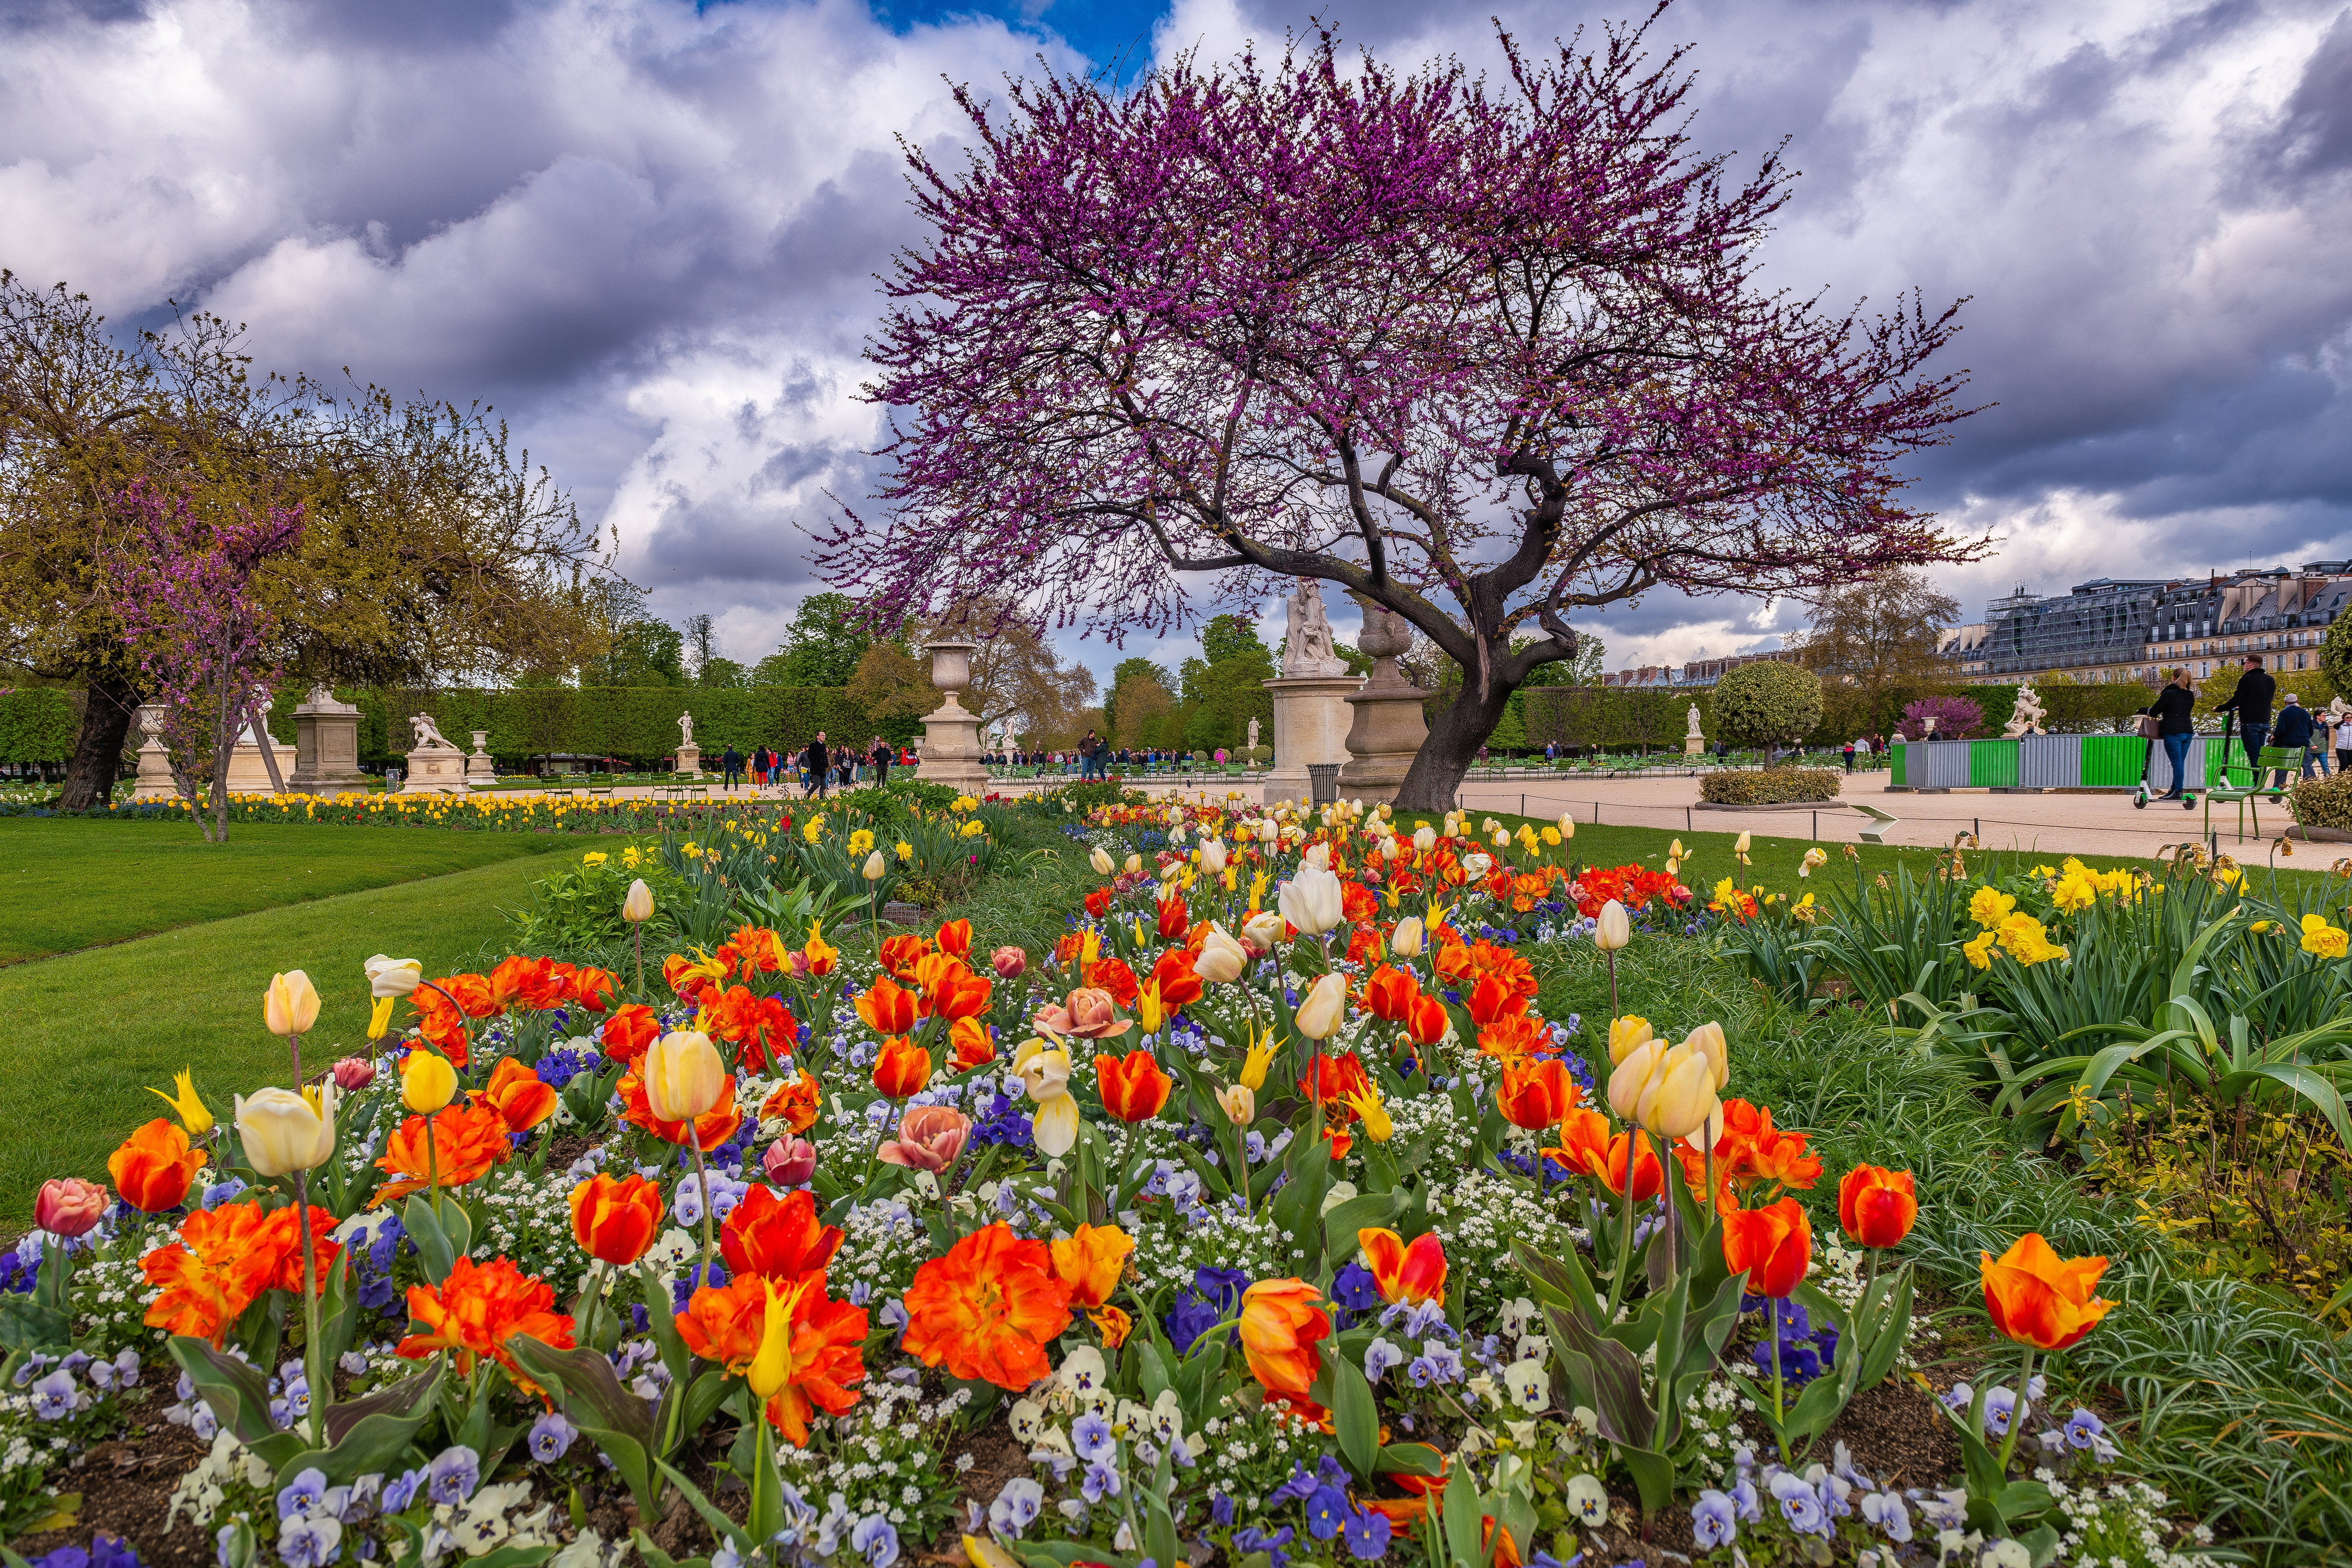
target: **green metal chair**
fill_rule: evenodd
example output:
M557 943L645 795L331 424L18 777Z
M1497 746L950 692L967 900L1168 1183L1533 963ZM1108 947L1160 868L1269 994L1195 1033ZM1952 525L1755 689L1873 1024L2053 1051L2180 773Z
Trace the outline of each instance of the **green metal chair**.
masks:
M2261 837L2257 797L2268 794L2275 804L2284 798L2301 772L2305 754L2301 748L2265 746L2255 760L2243 787L2230 783L2233 765L2243 771L2243 763L2232 764L2225 752L2220 783L2206 791L2204 826L2207 836L2211 836L2210 807L2217 801L2238 805L2238 839L2244 840L2249 812L2252 814L2254 837ZM2287 775L2289 782L2285 791L2271 789L2267 781L2280 772ZM2242 742L2237 744L2239 757L2245 756Z

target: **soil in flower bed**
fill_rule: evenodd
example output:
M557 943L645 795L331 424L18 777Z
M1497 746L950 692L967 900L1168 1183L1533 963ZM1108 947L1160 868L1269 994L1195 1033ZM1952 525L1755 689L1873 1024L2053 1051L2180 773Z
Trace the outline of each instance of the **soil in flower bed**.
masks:
M146 1568L212 1568L215 1559L213 1541L184 1521L167 1535L164 1525L172 1497L181 1479L202 1460L208 1447L185 1427L164 1421L163 1413L174 1400L168 1380L160 1387L151 1385L156 1374L151 1367L139 1401L125 1410L132 1425L126 1436L92 1446L57 1482L61 1491L79 1491L81 1500L74 1525L23 1536L8 1544L30 1560L67 1544L86 1549L98 1531L124 1538L136 1547Z

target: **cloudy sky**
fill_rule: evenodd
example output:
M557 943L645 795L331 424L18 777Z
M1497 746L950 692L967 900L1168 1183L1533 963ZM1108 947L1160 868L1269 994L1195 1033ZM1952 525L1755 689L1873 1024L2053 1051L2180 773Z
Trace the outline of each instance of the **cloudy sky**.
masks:
M1218 57L1322 16L1387 58L1491 58L1490 7L1521 36L1547 38L1626 11L1561 3L1465 7L1360 0L1175 0L1172 8L1073 0L982 5L844 0L0 0L0 267L83 289L121 322L152 320L170 297L249 322L260 360L496 404L592 519L618 528L625 569L668 616L711 611L732 655L765 654L810 583L802 523L822 516L824 489L863 490L876 416L854 397L880 267L917 234L898 172L898 138L937 149L959 133L947 80L991 84L1036 65L1133 72L1185 47ZM1655 36L1696 46L1699 145L1752 155L1786 137L1802 182L1769 255L1776 279L1835 299L1973 296L1950 363L1969 367L1982 412L1918 468L1918 496L1960 531L1995 531L1999 557L1942 576L1973 618L1989 595L2078 581L2352 557L2352 11L2340 0L1683 0ZM1601 618L1612 666L1776 644L1790 608L1659 599ZM1118 657L1096 643L1075 648L1099 670Z

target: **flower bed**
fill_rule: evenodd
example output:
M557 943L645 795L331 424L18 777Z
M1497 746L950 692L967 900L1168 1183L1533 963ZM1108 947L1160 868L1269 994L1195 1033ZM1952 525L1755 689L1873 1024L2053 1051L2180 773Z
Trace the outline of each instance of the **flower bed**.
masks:
M1668 1039L1642 1018L1546 1016L1534 954L1599 952L1609 964L1779 903L1706 912L1673 873L1580 866L1569 822L1552 827L1118 805L1066 823L1097 879L1051 949L993 948L961 921L881 938L870 963L845 959L837 928L741 922L635 972L536 956L446 977L382 956L352 976L379 997L370 1051L217 1113L184 1079L110 1162L110 1186L52 1182L0 1300L0 1338L17 1349L0 1527L55 1546L66 1464L127 1451L163 1465L167 1518L130 1534L145 1561L564 1563L894 1562L944 1549L982 1568L1415 1562L1553 1564L1636 1556L1648 1538L1720 1562L2169 1561L2151 1496L2084 1479L2112 1450L2095 1414L2042 1409L2036 1365L2098 1329L2100 1258L2063 1259L2030 1233L1982 1267L1983 1300L2007 1348L1940 1412L1921 1394L1908 1235L1924 1201L1909 1173L1860 1164L1834 1185L1808 1139L1738 1094L1741 1044L1704 1021ZM1898 1479L1844 1415L1864 1406L1921 1425L1965 1466ZM775 847L754 840L665 862L664 900L752 862ZM262 1018L299 1056L317 995L297 973L273 981ZM92 1485L72 1539L113 1521Z

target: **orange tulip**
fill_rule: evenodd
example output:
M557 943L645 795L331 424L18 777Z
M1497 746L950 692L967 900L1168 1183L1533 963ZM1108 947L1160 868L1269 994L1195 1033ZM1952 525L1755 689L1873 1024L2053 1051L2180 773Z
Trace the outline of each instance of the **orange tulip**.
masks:
M1244 1290L1238 1329L1250 1371L1271 1397L1310 1408L1308 1391L1322 1368L1318 1342L1331 1334L1331 1320L1318 1303L1323 1299L1318 1289L1297 1278L1260 1280Z
M1854 1168L1840 1182L1839 1210L1842 1226L1859 1244L1870 1247L1893 1247L1904 1241L1918 1213L1912 1172L1893 1172L1866 1163Z
M1171 1012L1198 1000L1205 994L1205 984L1196 971L1197 954L1191 949L1171 949L1162 952L1154 964L1151 980L1158 989L1162 1008Z
M1444 1299L1447 1264L1438 1235L1427 1232L1408 1245L1394 1232L1384 1228L1368 1227L1358 1230L1358 1240L1384 1301L1418 1303Z
M1102 1308L1112 1295L1136 1243L1118 1226L1081 1224L1069 1238L1051 1242L1052 1265L1056 1276L1071 1287L1073 1303L1089 1309Z
M633 1003L625 1005L614 1012L602 1027L602 1041L606 1054L614 1059L624 1062L633 1062L643 1057L662 1032L661 1019L654 1010L645 1005Z
M1559 1058L1548 1058L1505 1066L1496 1102L1506 1120L1513 1125L1529 1131L1539 1131L1560 1122L1580 1100L1580 1090Z
M992 992L992 981L975 974L961 960L945 960L939 971L925 977L929 990L929 1008L931 1015L952 1021L975 1018L989 1011Z
M1790 1196L1762 1209L1725 1211L1722 1215L1724 1258L1730 1272L1747 1272L1746 1290L1748 1294L1786 1299L1805 1277L1810 1261L1811 1233L1809 1217L1797 1200Z
M887 1037L906 1035L913 1029L919 1016L917 994L896 984L886 975L877 975L872 986L857 997L855 1008L869 1027Z
M838 1415L853 1406L857 1396L847 1386L863 1380L862 1342L869 1326L866 1309L827 1298L822 1272L779 1289L773 1280L746 1275L723 1287L698 1289L673 1321L690 1352L751 1381L758 1394L772 1379L775 1388L766 1398L765 1414L772 1424L794 1446L806 1447L808 1416L818 1409ZM772 1365L761 1366L759 1360L774 1327L777 1353ZM770 1312L784 1314L782 1323L771 1325Z
M969 920L959 919L940 924L937 933L937 944L940 951L969 962L972 932L971 925Z
M440 1285L421 1284L410 1287L406 1297L413 1325L425 1331L402 1339L395 1352L407 1359L426 1359L444 1350L452 1351L458 1373L467 1375L481 1356L498 1362L526 1394L541 1392L514 1362L509 1344L515 1336L526 1336L555 1349L571 1349L573 1342L573 1321L555 1310L554 1289L539 1278L523 1276L512 1262L501 1257L483 1265L461 1256Z
M984 1380L1019 1393L1053 1371L1044 1349L1069 1327L1071 1287L1052 1270L1050 1249L1045 1242L1021 1239L1000 1221L961 1238L943 1255L919 1266L902 1300L908 1319L901 1348L928 1365L944 1366L951 1377Z
M1664 1170L1654 1143L1644 1133L1637 1158L1633 1152L1633 1133L1609 1134L1607 1118L1596 1111L1571 1109L1562 1120L1559 1145L1544 1151L1545 1156L1574 1172L1599 1181L1613 1196L1626 1194L1629 1162L1632 1166L1633 1198L1644 1203L1656 1196L1664 1185Z
M993 1061L998 1054L987 1024L978 1017L963 1017L955 1019L950 1029L950 1048L955 1070L963 1071Z
M2097 1256L2062 1260L2039 1233L2026 1233L1998 1260L1981 1254L1981 1274L1986 1305L1995 1329L2014 1342L2049 1352L2067 1348L2084 1338L2116 1304L2092 1295L2110 1260Z
M898 933L883 941L877 952L877 961L884 973L902 980L912 980L917 965L930 952L929 943L918 933Z
M1513 987L1490 973L1479 977L1467 1000L1467 1006L1473 1023L1482 1027L1492 1025L1503 1018L1522 1014L1526 1008L1526 999Z
M815 1196L806 1188L798 1189L781 1199L769 1187L754 1184L729 1214L720 1230L720 1250L730 1271L737 1275L761 1275L783 1280L826 1268L843 1243L844 1232L817 1219Z
M1417 977L1391 965L1382 964L1366 980L1363 989L1363 1005L1373 1016L1397 1024L1406 1021L1413 1004L1423 998Z
M929 1082L933 1067L928 1050L915 1046L910 1039L902 1037L886 1040L877 1057L872 1076L877 1089L887 1099L902 1099L919 1091Z
M500 1059L480 1098L497 1110L510 1132L528 1132L552 1114L558 1104L557 1091L511 1056Z
M184 1130L169 1119L158 1118L133 1131L110 1158L107 1169L123 1202L150 1215L174 1208L185 1199L195 1171L208 1163L208 1155L193 1148Z
M1100 1093L1105 1109L1122 1121L1131 1123L1150 1120L1165 1104L1172 1088L1172 1079L1160 1068L1150 1050L1132 1050L1123 1059L1099 1054L1095 1059Z
M615 1268L627 1268L643 1257L660 1233L666 1206L657 1184L637 1173L617 1181L608 1174L601 1173L575 1186L569 1198L576 1243L591 1256Z
M822 1108L821 1089L817 1079L804 1069L797 1079L780 1084L760 1107L760 1120L782 1119L794 1134L804 1132L817 1121Z
M1452 1022L1444 1005L1438 998L1423 994L1413 999L1404 1022L1408 1037L1420 1046L1433 1045L1444 1038Z

